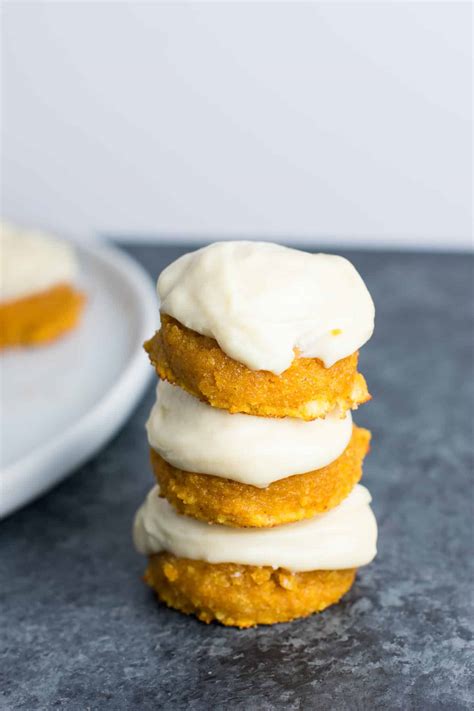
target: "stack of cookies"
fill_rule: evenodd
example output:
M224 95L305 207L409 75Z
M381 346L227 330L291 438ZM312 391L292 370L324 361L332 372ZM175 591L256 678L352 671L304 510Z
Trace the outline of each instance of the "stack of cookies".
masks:
M350 411L370 398L363 376L357 371L358 349L372 336L375 307L364 283L352 264L339 256L307 253L268 243L223 241L185 255L165 269L157 282L161 305L161 329L144 345L161 380L147 426L152 466L157 482L135 517L134 538L138 550L149 557L145 579L165 604L204 620L242 627L286 621L320 611L339 600L352 586L357 569L375 557L377 529L368 490L359 484L363 460L369 448L370 432L353 424Z

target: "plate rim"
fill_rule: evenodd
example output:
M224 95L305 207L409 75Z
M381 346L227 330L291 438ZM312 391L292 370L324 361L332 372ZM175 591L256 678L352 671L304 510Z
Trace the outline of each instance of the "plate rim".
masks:
M114 269L127 282L141 307L140 312L139 338L117 380L103 394L86 413L59 434L21 458L3 468L0 501L0 520L13 513L48 491L96 454L114 435L123 424L142 396L153 372L143 352L142 343L156 330L158 323L159 304L153 280L144 267L131 256L110 242L101 242L84 244L71 240L80 260L81 254ZM107 425L97 434L95 423L103 418L105 413L112 414ZM65 468L56 464L66 454L71 455ZM49 465L51 472L48 476L41 475ZM87 432L92 436L87 438Z

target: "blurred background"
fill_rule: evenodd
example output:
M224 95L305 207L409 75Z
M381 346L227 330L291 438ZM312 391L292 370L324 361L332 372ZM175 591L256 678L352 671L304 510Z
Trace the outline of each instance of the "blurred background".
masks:
M472 241L472 186L471 85L472 79L471 8L470 2L314 2L310 3L148 2L5 2L3 8L2 213L12 220L84 239L100 234L126 239L183 242L236 237L253 237L325 245L409 248L467 249Z

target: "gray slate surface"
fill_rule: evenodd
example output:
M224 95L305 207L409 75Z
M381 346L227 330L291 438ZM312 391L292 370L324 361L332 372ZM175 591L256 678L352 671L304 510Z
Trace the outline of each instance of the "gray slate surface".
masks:
M287 624L241 631L201 623L160 606L139 579L145 563L133 550L129 536L133 513L152 484L143 425L153 397L152 388L129 422L102 453L49 494L7 520L1 525L1 590L3 618L1 634L1 709L43 710L132 709L468 709L473 699L468 596L472 578L472 332L472 264L468 256L358 252L348 254L365 278L378 307L376 335L363 350L361 363L374 399L357 413L357 422L373 429L373 450L366 464L364 481L372 493L380 530L379 553L375 563L361 571L356 584L343 603L317 616ZM154 275L179 254L177 248L138 247L131 250Z

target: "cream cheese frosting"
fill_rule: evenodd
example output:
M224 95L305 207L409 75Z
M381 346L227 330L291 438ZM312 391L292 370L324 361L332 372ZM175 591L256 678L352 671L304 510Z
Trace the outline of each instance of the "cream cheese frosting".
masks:
M290 418L265 418L242 414L231 414L224 410L211 407L174 385L161 381L158 386L156 402L151 411L146 427L150 446L172 465L186 471L215 475L263 488L282 478L322 468L338 458L346 448L352 436L352 419L349 412L343 419L338 412L330 414L325 418L307 422L302 420Z
M165 551L180 557L206 561L210 563L235 563L247 565L281 567L293 571L328 570L354 568L370 563L376 555L377 526L370 504L371 498L369 490L358 484L342 503L328 512L303 521L264 529L232 528L217 524L211 525L177 513L165 499L159 497L159 489L156 485L150 492L135 518L133 535L136 548L142 554L148 555Z
M71 284L77 279L78 267L73 247L68 243L36 230L25 230L3 222L0 226L0 301L11 301L44 291L59 284Z
M296 352L303 357L319 358L327 368L358 350L372 335L374 324L374 304L362 279L352 264L343 257L326 254L312 254L270 243L241 241L215 243L183 256L167 267L159 277L157 286L162 311L198 333L214 338L225 353L253 370L267 370L279 375L291 365Z

